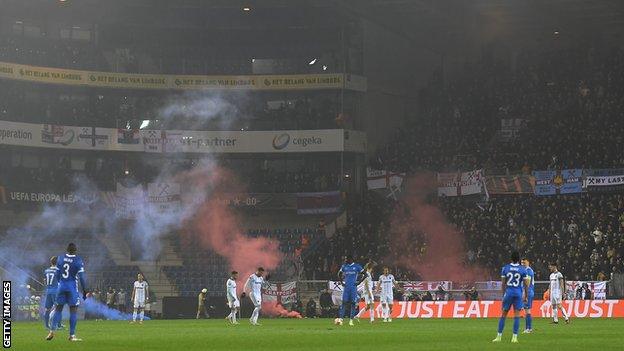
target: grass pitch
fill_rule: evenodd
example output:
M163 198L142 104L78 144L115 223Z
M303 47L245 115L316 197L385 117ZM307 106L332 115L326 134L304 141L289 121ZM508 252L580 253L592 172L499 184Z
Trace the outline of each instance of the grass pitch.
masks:
M84 341L70 344L67 330L59 331L53 341L43 340L47 333L41 323L13 322L12 350L166 350L255 350L359 350L528 350L567 351L576 350L624 350L624 319L577 319L567 326L561 321L559 325L551 325L547 319L534 318L534 333L529 335L519 334L519 344L510 344L512 319L508 319L502 343L495 345L491 341L496 335L497 319L433 319L395 320L391 323L376 323L372 325L363 320L354 326L334 326L331 319L261 319L262 326L252 327L245 318L238 327L229 325L223 320L153 320L141 325L120 321L79 321L77 335Z

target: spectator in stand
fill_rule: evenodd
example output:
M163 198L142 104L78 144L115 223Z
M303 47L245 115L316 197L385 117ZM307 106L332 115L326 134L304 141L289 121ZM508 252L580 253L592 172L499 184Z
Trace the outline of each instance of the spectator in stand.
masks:
M582 285L578 287L577 288L575 292L575 299L580 300L589 300L593 299L593 293L589 287L587 283L582 283Z
M331 292L327 289L326 289L321 292L319 299L319 301L321 309L321 317L326 318L330 317L333 315L332 311L334 307L334 305L332 299Z
M116 292L112 287L109 287L109 289L106 295L106 305L111 309L115 309L116 305L115 306Z
M120 312L125 313L126 313L126 294L123 288L121 288L117 296L117 307Z
M464 296L467 301L478 301L480 300L478 291L477 291L475 286L472 286L471 289L468 290L463 293Z
M316 318L317 316L317 305L314 299L312 298L311 297L306 305L306 317L309 318Z
M291 309L292 311L296 311L297 312L301 315L303 315L305 311L304 310L303 304L301 300L299 299L297 299L293 305L292 303Z

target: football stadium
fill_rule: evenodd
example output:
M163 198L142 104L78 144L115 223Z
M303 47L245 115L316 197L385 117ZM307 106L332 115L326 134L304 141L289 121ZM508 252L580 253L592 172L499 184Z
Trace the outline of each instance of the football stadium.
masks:
M0 264L3 348L19 350L484 350L622 350L624 323L624 0L0 0Z

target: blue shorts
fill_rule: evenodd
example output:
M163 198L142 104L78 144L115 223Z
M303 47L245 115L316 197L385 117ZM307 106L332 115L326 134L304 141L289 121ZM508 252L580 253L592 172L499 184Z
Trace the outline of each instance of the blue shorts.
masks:
M49 309L53 307L55 304L57 294L56 292L54 293L49 292L46 294L45 301L45 309Z
M80 303L80 295L76 287L68 286L70 287L59 286L56 298L56 305L64 305L66 304L70 306L78 306Z
M357 288L355 287L346 287L345 285L343 292L342 299L343 303L345 302L358 303L359 299L359 296L357 292Z
M534 298L534 293L529 293L528 298L526 303L524 303L524 309L526 309L530 310L532 307L533 302Z
M509 295L505 294L503 298L502 305L504 311L508 311L512 308L510 307L513 306L515 311L519 311L523 309L523 305L522 296L520 295Z

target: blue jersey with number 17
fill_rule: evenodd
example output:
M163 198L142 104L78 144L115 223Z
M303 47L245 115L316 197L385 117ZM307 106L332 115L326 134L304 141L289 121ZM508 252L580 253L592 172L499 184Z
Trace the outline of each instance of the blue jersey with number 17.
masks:
M503 266L501 273L501 277L505 279L506 290L505 295L510 296L522 296L524 287L524 282L527 276L527 272L525 267L515 263L511 263Z
M46 286L46 293L49 294L56 294L58 286L58 282L57 275L58 268L54 266L48 268L44 271Z
M77 287L78 273L84 273L84 267L82 259L78 256L74 255L67 254L58 257L57 263L58 273L59 287Z

